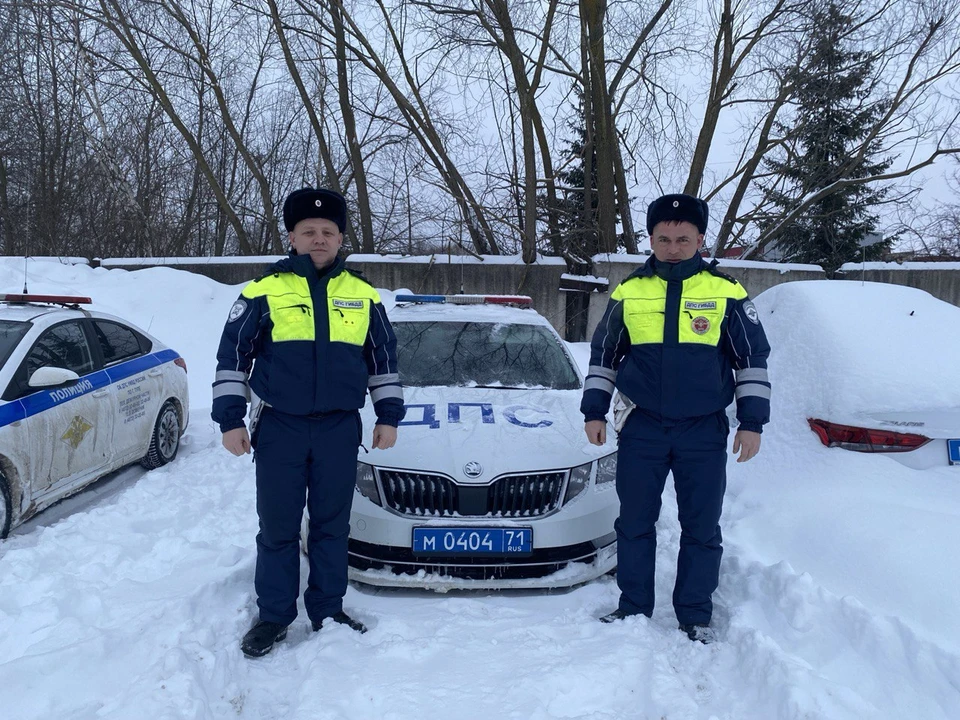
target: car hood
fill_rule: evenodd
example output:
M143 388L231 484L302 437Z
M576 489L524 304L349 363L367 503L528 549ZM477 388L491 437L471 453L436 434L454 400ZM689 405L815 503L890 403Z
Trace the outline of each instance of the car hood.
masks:
M404 392L407 413L398 430L398 439L394 448L361 453L360 461L384 467L442 473L464 484L486 484L501 474L569 468L616 451L615 434L608 424L608 444L598 448L587 443L583 428L583 417L579 410L581 390L567 390L487 388L406 388ZM363 410L364 427L371 428L376 418L369 404ZM475 462L469 476L465 467Z
M904 433L912 433L922 435L932 439L951 438L960 438L960 409L948 408L948 409L899 412L884 412L860 414L851 420L849 424L862 426Z

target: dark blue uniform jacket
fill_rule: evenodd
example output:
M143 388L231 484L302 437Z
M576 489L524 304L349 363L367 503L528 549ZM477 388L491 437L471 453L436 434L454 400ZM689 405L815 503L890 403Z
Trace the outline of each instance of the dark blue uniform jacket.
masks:
M653 256L614 290L592 340L590 365L581 406L586 421L603 419L608 411L614 387L642 409L660 418L681 419L703 416L725 409L736 397L739 428L760 433L770 414L770 383L766 370L770 348L756 309L741 285L698 256L679 263L658 263Z
M309 256L292 254L269 268L268 274L247 285L232 308L219 344L217 370L213 387L213 417L223 432L243 426L251 389L264 402L281 412L304 416L359 409L363 406L369 389L379 424L397 426L404 416L403 397L397 370L396 339L377 292L363 277L346 269L341 258L318 274Z

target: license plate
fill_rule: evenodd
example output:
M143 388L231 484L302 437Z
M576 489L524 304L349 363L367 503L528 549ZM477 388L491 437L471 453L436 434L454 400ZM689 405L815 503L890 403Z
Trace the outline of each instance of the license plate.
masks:
M447 527L415 527L413 531L413 542L412 549L415 554L440 555L518 555L532 553L532 528L502 528L480 527L469 528Z
M960 465L960 439L951 439L947 441L949 461L951 465Z

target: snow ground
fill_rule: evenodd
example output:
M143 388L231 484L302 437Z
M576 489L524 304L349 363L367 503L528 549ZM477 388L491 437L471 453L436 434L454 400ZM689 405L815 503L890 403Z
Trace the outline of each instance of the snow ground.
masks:
M960 595L954 549L960 539L960 467L914 471L886 458L824 449L801 420L810 403L789 354L776 351L790 342L811 343L815 329L772 332L775 315L797 313L802 297L759 298L757 303L776 350L770 366L776 388L775 420L765 434L761 456L744 466L732 463L724 517L725 554L715 618L721 641L713 647L690 643L676 629L670 601L679 531L673 491L667 491L658 534L658 607L653 617L603 625L595 617L616 607L617 588L611 577L567 592L451 593L446 595L351 586L344 605L372 628L361 637L340 625L313 634L303 613L271 656L254 661L242 657L237 641L252 622L255 531L254 476L250 458L233 458L220 447L218 431L208 417L214 353L224 318L239 289L169 268L133 272L30 263L30 291L90 294L97 308L131 319L184 354L188 364L193 413L182 451L174 464L150 473L130 467L22 526L0 545L0 706L4 718L606 719L885 718L930 720L960 717ZM23 261L0 260L0 287L5 293L22 290ZM582 343L573 349L582 362L588 351Z

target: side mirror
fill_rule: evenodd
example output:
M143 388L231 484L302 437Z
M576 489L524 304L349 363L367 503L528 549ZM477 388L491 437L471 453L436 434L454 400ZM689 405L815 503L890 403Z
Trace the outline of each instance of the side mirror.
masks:
M54 367L41 367L35 371L28 381L28 386L32 388L37 388L56 387L79 381L79 375L75 372L64 368Z

